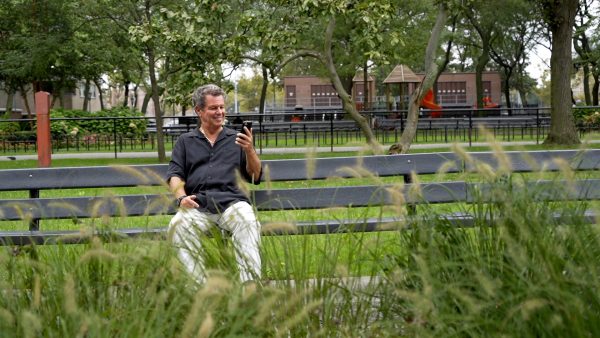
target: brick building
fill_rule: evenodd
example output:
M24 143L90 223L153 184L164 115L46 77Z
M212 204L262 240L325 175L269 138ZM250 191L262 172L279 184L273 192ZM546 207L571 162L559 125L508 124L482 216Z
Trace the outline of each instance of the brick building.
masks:
M341 108L341 102L333 86L329 80L313 76L289 76L284 78L285 97L284 102L285 107L295 107L300 106L305 109L320 108ZM474 72L466 72L464 73L442 73L434 87L435 100L440 106L448 108L457 107L471 107L476 106L476 85ZM501 81L500 74L496 72L484 72L482 76L484 95L489 97L490 102L501 103ZM423 79L424 74L419 73L413 74L415 76L410 78L409 83L404 91L394 88L394 83L390 84L392 107L400 107L399 103L408 98L412 93L417 83ZM364 82L360 73L354 78L353 97L360 107L364 101ZM369 88L369 102L387 103L386 93L376 93L375 78L369 76L368 82ZM384 108L386 105L371 104L371 106Z
M18 90L12 97L12 108L13 114L10 118L15 118L28 117L27 106L28 105L32 115L35 115L35 103L33 90L28 88L25 98ZM69 91L63 93L61 100L62 101L56 100L54 107L59 107L61 102L64 109L82 109L84 98L84 84L80 83L78 86ZM91 84L89 94L88 111L92 112L100 110L100 101L98 93L98 88L93 84ZM0 113L6 112L7 101L9 97L5 91L0 90Z

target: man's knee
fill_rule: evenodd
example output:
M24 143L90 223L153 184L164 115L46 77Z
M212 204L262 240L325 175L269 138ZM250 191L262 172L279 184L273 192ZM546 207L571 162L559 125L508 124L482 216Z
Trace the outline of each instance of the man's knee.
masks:
M229 216L230 220L236 221L240 221L246 223L252 223L257 222L257 217L254 209L249 203L245 202L238 202L230 207L232 209L228 216Z

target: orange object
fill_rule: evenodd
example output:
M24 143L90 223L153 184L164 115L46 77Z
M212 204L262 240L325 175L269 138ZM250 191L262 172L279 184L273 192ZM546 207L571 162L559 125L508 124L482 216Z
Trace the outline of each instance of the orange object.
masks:
M49 93L40 91L35 93L35 101L37 121L37 137L38 159L38 167L51 167L51 146L50 119L49 115L50 107L50 102Z
M442 116L442 112L441 111L442 107L438 105L434 102L434 95L432 89L429 89L428 91L422 100L420 104L421 107L426 108L431 110L430 117L434 118L438 118Z
M499 106L499 104L496 104L492 102L490 97L488 96L484 96L482 100L483 102L484 108L498 108Z

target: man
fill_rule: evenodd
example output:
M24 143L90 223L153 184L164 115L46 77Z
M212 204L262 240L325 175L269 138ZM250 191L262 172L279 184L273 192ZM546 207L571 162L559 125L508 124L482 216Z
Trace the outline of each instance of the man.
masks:
M199 128L181 135L174 146L167 174L167 179L170 189L175 195L179 210L170 222L169 229L178 251L179 259L196 280L201 283L205 280L203 252L201 247L200 236L215 225L231 233L242 282L259 279L261 275L261 261L259 253L260 231L260 224L247 196L239 189L237 183L238 177L259 185L262 171L261 162L253 146L252 130L245 127L241 133L223 126L225 119L225 92L218 86L210 84L197 88L193 95L194 109L199 119Z

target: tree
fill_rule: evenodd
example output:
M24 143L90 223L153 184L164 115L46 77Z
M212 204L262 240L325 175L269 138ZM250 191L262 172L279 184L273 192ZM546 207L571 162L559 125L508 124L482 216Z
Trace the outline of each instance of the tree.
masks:
M575 24L575 30L573 36L573 45L578 57L575 63L576 67L583 70L583 85L586 105L599 105L598 92L600 86L600 54L598 37L589 35L593 27L597 26L598 22L597 18L592 12L593 0L584 0L579 3ZM593 78L593 88L589 88L590 78Z
M6 115L11 116L13 98L20 85L26 81L20 71L11 65L19 62L13 62L11 55L16 46L15 39L15 27L20 27L17 23L18 16L13 15L17 13L16 8L16 4L11 1L0 2L0 17L4 18L0 22L0 78L1 88L5 90L7 94L6 111Z
M541 28L531 8L526 2L519 0L514 0L504 4L507 12L506 20L498 22L503 33L498 35L495 41L490 45L490 55L494 62L499 66L502 71L503 84L502 88L504 93L506 105L509 109L512 107L510 96L511 84L519 85L521 90L525 90L526 77L525 70L527 62L527 51L532 49L540 33ZM513 110L508 110L510 116Z
M72 45L74 35L72 9L75 3L69 0L45 1L14 1L10 0L1 2L0 9L2 16L2 22L0 30L0 38L3 42L0 46L0 76L9 94L20 90L27 112L32 113L27 98L29 84L34 91L44 90L54 94L60 93L57 87L66 83L72 83L76 76L75 67L61 68L62 61ZM78 60L74 60L69 66L74 66Z
M250 77L242 76L238 81L237 88L238 96L243 99L241 101L244 103L241 105L240 110L245 111L251 111L260 106L261 98L261 92L263 85L263 76L254 75Z
M434 26L432 30L426 50L425 61L424 59L425 76L423 80L417 87L410 97L409 108L405 129L403 132L399 143L390 147L388 153L392 154L403 153L407 153L416 134L419 114L420 104L426 94L433 86L442 70L437 63L437 52L439 48L442 33L444 29L448 16L447 11L447 7L444 3L438 4L438 12ZM444 60L440 62L445 65L448 60Z
M189 105L192 91L201 83L213 82L228 90L232 89L232 84L225 79L229 76L224 73L227 67L231 69L231 60L235 60L234 65L239 61L239 57L246 47L242 37L239 41L237 36L245 34L235 30L237 23L252 3L247 1L237 0L215 2L209 1L196 0L185 2L171 8L164 8L161 12L161 25L156 27L156 38L164 42L164 48L169 51L169 56L165 61L164 74L168 90L164 92L165 102Z
M131 40L137 47L131 50L138 50L142 52L138 57L142 58L147 68L147 73L150 83L148 95L151 96L154 109L157 129L157 152L159 162L166 162L163 127L163 112L161 106L161 96L164 87L160 84L165 82L165 78L159 78L160 70L169 66L167 54L169 49L165 48L162 31L165 24L165 13L185 5L185 2L176 0L165 1L157 0L126 0L122 1L106 0L99 4L99 8L105 12L98 12L97 16L107 18L114 24L128 34ZM126 86L128 82L127 74L124 78Z
M310 57L319 61L326 71L327 76L331 82L341 101L344 110L352 119L356 121L366 138L369 146L376 152L382 151L369 124L368 117L363 115L358 111L350 94L352 79L368 60L375 61L385 59L385 53L381 50L389 50L393 46L397 46L400 41L398 34L392 29L390 24L395 18L396 13L401 9L395 7L395 3L386 1L356 1L351 3L341 1L318 1L306 2L295 11L289 27L293 30L303 32L297 43L295 52L282 61L280 65L276 68L275 73L288 63L301 57ZM289 6L290 10L294 10L294 6Z
M496 23L500 14L497 3L485 0L466 0L461 3L462 13L476 33L477 38L472 40L473 44L478 47L479 53L475 60L477 105L479 107L483 107L483 101L484 93L482 77L482 73L486 68L490 59L490 53L492 44L499 34L498 27Z
M252 64L261 74L262 80L257 106L260 116L264 114L266 98L270 79L276 84L280 64L288 53L292 53L291 42L297 41L298 33L290 29L280 29L281 23L293 21L290 16L293 12L289 11L287 6L280 6L276 3L272 4L268 1L255 3L244 11L238 18L233 37L233 44L242 48L237 49L238 55L233 54L231 62L235 64L248 63Z
M573 69L571 43L572 43L574 22L579 0L539 0L545 23L550 31L552 40L551 69L551 123L549 132L543 144L579 144L580 142L572 112L570 81Z

